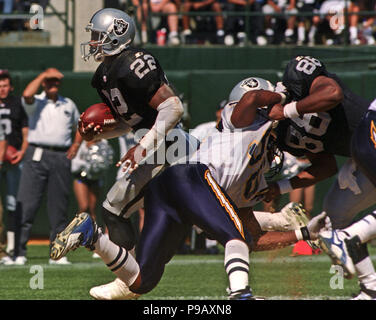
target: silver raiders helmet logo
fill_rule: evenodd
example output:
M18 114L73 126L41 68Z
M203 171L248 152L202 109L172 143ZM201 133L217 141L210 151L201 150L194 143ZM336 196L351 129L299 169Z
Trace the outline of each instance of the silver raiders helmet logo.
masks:
M122 19L114 19L114 33L119 36L124 35L128 29L129 23L125 21Z
M257 79L251 78L250 79L246 79L240 86L242 88L248 91L248 90L257 88L259 85L259 81Z

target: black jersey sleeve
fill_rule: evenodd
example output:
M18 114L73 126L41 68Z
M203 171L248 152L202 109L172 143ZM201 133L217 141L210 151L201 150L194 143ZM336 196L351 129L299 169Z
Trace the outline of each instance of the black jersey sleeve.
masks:
M321 75L326 75L328 74L324 65L319 60L309 56L298 56L291 60L287 65L284 73L282 82L287 89L292 95L293 100L299 100L304 98L309 95L309 91L313 82L315 78Z

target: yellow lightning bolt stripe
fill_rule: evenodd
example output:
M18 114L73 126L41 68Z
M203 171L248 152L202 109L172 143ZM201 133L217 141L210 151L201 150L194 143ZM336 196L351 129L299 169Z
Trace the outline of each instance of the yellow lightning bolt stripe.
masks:
M370 137L375 146L376 149L376 126L373 120L371 121L370 132Z

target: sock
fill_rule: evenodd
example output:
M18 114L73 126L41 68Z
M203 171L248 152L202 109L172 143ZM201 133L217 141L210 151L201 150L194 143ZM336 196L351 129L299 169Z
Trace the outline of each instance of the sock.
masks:
M305 27L303 26L299 26L298 29L298 41L300 41L304 42L305 38Z
M360 239L362 243L365 243L371 240L376 237L376 213L372 213L364 217L364 218L353 224L347 228L342 230L343 231L347 233L350 237L359 236Z
M148 40L148 38L147 31L143 31L142 30L141 35L142 42L147 42Z
M317 27L313 25L310 30L308 36L310 42L314 42L315 38L316 30L317 32Z
M6 251L8 254L14 251L15 245L15 232L13 231L7 231L7 246Z
M8 254L14 251L15 245L15 241L16 221L16 213L15 208L12 207L13 210L11 210L8 206L8 211L7 236L7 246L6 251ZM8 199L8 204L9 202L9 197Z
M110 270L115 273L117 277L121 279L128 287L132 285L136 279L140 271L139 266L135 259L127 250L123 248L118 246L111 241L106 234L99 232L94 251L99 255Z
M175 37L179 35L178 34L177 31L171 31L169 34L170 39L171 37Z
M358 33L357 27L353 26L349 27L350 38L353 39L357 39Z
M376 290L376 274L372 261L369 256L368 257L359 262L359 263L355 264L355 268L358 276L359 282L363 284L369 289Z
M247 245L243 241L234 239L227 242L225 246L225 259L224 261L225 265L225 269L229 279L229 286L231 291L233 292L244 289L248 286L249 282L248 278L249 268L249 250Z
M222 37L220 36L224 36L224 30L221 29L217 31L217 36Z

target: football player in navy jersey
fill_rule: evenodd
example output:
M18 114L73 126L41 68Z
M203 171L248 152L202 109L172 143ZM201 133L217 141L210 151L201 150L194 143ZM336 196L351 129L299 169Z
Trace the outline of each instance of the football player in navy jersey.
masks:
M306 155L312 165L291 179L285 179L270 185L267 197L271 198L298 188L309 186L337 173L337 167L335 155L345 156L350 158L340 171L338 177L325 198L323 208L330 218L334 229L349 227L356 214L374 204L376 189L370 180L371 176L368 172L360 170L360 166L355 164L356 156L351 142L354 136L354 132L362 127L362 118L368 109L370 102L357 95L347 88L337 76L328 72L322 62L310 56L298 56L290 61L285 70L282 83L279 87L289 98L289 102L284 105L280 104L275 105L270 109L269 118L276 120L280 120L277 128L278 136L278 144L281 149L297 156ZM354 262L356 271L362 288L376 290L376 274L371 260L368 255L366 244L358 244L355 250L359 253ZM364 296L364 291L358 297ZM358 141L357 144L367 143Z
M131 46L135 36L135 25L131 17L121 10L106 8L100 10L93 15L86 29L91 35L91 40L81 45L83 57L86 61L92 56L97 61L101 61L92 79L92 85L97 91L103 102L111 108L113 114L119 121L119 126L113 130L107 131L93 123L84 126L82 121L79 122L79 130L85 140L92 140L98 138L103 138L107 139L121 136L130 131L134 132L140 138L139 142L122 157L117 166L122 166L129 172L116 182L108 193L103 205L103 218L108 228L110 239L118 245L130 251L135 245L135 231L129 219L130 215L143 207L143 192L148 182L166 165L168 161L153 161L157 149L161 150L168 149L163 146L166 139L166 146L177 138L178 142L184 144L183 148L177 148L182 151L172 161L185 157L190 151L196 150L198 142L195 138L191 137L181 129L179 123L184 110L182 103L170 85L163 70L158 61L151 53L144 49Z
M376 210L350 226L341 230L328 231L320 233L320 238L334 263L342 265L351 277L357 271L360 282L360 292L353 300L376 300L376 278L372 268L369 267L369 258L367 252L364 248L365 244L371 240L376 238ZM376 202L376 170L375 166L376 160L376 100L374 100L365 114L362 119L352 138L351 147L353 162L351 168L349 165L351 171L357 168L373 183L370 186L370 193L367 198L375 204ZM365 191L359 188L355 192L360 196Z
M7 253L13 255L15 239L16 219L16 199L21 172L20 163L24 155L28 145L27 137L28 133L28 117L21 103L21 98L12 95L13 88L11 76L7 70L0 70L0 124L5 134L8 145L13 147L18 150L15 152L11 161L4 166L1 173L1 177L6 179L7 194L6 199L6 207L8 214L7 239ZM0 263L10 264L12 260L8 257L4 257Z

